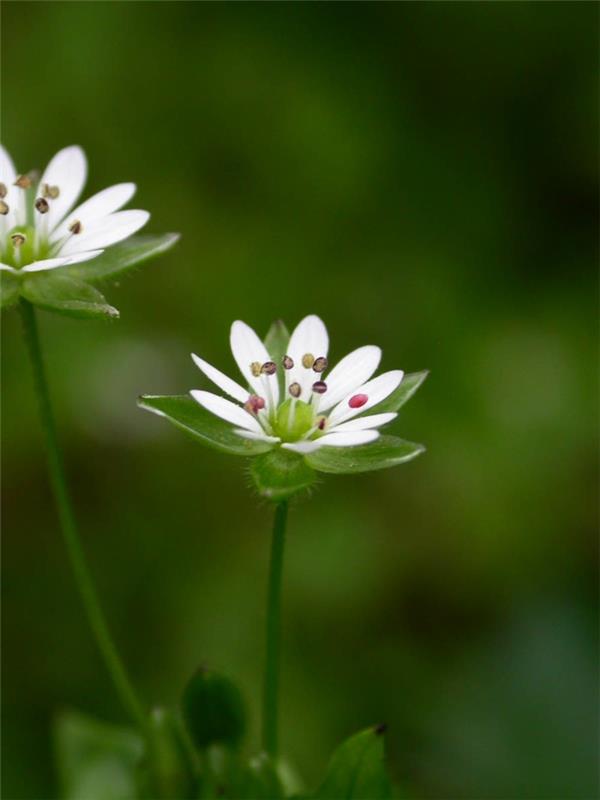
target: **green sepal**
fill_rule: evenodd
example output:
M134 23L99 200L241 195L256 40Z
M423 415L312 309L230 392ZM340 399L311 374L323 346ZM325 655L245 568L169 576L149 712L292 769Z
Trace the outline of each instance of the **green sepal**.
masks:
M251 477L260 496L275 502L279 502L311 487L315 482L317 477L314 471L299 454L285 450L280 447L253 459L250 469Z
M189 736L197 749L202 751L213 745L222 745L233 749L237 748L243 737L246 729L246 714L244 702L239 688L228 678L211 670L201 668L189 680L182 695L181 706L183 716Z
M204 444L212 448L226 453L243 456L252 456L264 453L273 446L266 442L244 439L234 432L232 425L209 412L187 395L171 396L152 396L144 395L138 399L138 405L142 408L164 417L176 426Z
M179 233L169 233L160 235L145 235L133 236L122 242L109 247L99 256L89 261L61 268L61 272L66 273L73 277L94 283L116 278L142 263L163 253L175 245L180 237Z
M34 305L46 310L78 318L94 319L101 318L118 318L119 314L118 310L107 303L104 297L96 288L81 280L72 277L59 270L28 275L23 281L21 291L22 296Z
M429 374L428 369L420 372L405 374L399 386L396 390L380 403L369 409L368 414L390 412L397 412L416 392Z
M136 797L137 771L144 747L141 737L132 729L105 723L76 712L65 712L55 720L53 735L57 767L63 800L118 800Z
M149 716L148 751L138 770L138 792L143 800L178 800L195 797L197 788L197 766L192 747L188 745L181 721L170 710L163 708L155 708Z
M413 459L426 449L423 445L407 441L394 436L383 435L373 442L352 447L336 447L324 446L312 453L308 454L304 457L309 466L318 471L333 474L348 474L366 472L395 466Z
M0 308L7 308L15 304L20 296L22 279L20 275L16 275L6 270L0 270Z
M280 394L285 397L285 371L282 366L282 361L287 352L290 336L288 329L282 320L276 320L271 326L264 341L264 345L271 358L277 364L277 372Z
M354 735L341 744L334 753L329 763L324 781L314 796L314 800L376 800L387 800L392 797L391 784L385 768L384 739L384 726L377 726L365 730Z

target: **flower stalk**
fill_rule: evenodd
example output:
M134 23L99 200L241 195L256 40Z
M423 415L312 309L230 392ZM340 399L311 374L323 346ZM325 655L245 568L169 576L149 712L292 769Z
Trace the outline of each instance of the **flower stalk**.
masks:
M267 604L266 637L266 653L263 702L263 748L274 760L278 754L278 700L281 629L281 594L285 537L288 503L285 499L276 505L271 547Z
M38 397L40 418L45 436L49 477L59 517L63 537L73 572L93 634L123 706L142 731L147 733L148 725L145 711L134 689L111 636L97 596L79 537L69 496L62 456L59 444L43 359L37 323L34 308L28 301L21 299L19 303L24 335L32 367L35 390Z

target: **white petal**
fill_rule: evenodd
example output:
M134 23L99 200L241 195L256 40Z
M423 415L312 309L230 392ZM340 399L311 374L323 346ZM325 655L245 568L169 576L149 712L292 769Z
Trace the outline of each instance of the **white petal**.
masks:
M233 356L242 374L255 393L264 398L269 409L278 405L279 397L277 374L271 376L263 375L256 377L251 372L250 365L255 362L263 364L271 359L264 345L253 329L245 323L238 320L232 324L230 336L230 343Z
M69 254L93 248L105 248L130 236L146 224L150 216L149 212L142 210L125 210L94 220L85 227L82 227L82 232L78 234L73 234L59 250L60 254Z
M51 242L58 241L69 234L69 226L75 221L79 221L85 231L91 222L109 215L118 210L128 202L135 192L137 186L133 183L121 183L104 189L91 197L68 214L63 222L58 225L50 237Z
M378 414L369 415L352 419L328 429L328 433L348 432L355 431L373 429L381 426L387 424L397 417L397 413L390 412Z
M300 453L310 453L324 446L343 447L347 447L360 445L368 443L378 438L380 432L373 430L360 431L343 433L335 433L327 434L318 440L293 443L281 445L283 448Z
M199 368L209 379L230 396L244 404L248 399L249 395L249 391L241 386L219 370L208 363L195 354L191 354L194 361Z
M47 259L33 262L23 267L21 272L35 272L56 269L56 268L84 262L92 259L101 254L104 250L94 250L75 254L70 256Z
M264 432L256 418L239 406L224 398L209 392L198 390L193 390L189 393L198 403L215 415L242 428L259 433Z
M330 371L326 378L327 392L320 397L319 412L323 412L331 408L359 386L366 382L374 373L379 365L381 358L381 350L378 346L369 345L358 348L347 355Z
M253 440L264 441L270 443L277 443L281 441L279 437L270 436L265 433L259 433L242 429L234 429L234 432L243 438Z
M48 213L42 215L35 211L36 227L49 233L57 226L72 207L78 198L84 186L87 174L87 164L85 154L79 146L70 146L59 151L51 160L43 174L38 187L36 197L41 195L43 185L56 186L60 190L57 198L48 200L50 207Z
M311 387L313 383L319 380L321 376L310 368L302 367L302 357L306 354L311 354L316 358L323 356L327 356L329 343L327 330L322 320L317 315L309 315L300 321L292 333L288 347L288 355L294 360L294 367L286 372L286 387L295 382L300 383L301 389L300 398L305 401L309 401L312 395Z
M336 426L345 421L365 412L370 408L383 400L397 388L405 374L400 370L392 370L375 378L352 391L334 408L329 416L330 426ZM358 394L365 394L368 398L367 402L359 408L351 408L348 403L351 397Z
M14 164L10 156L3 146L0 145L0 181L5 185L6 191L6 196L2 198L9 208L7 215L0 215L0 235L6 235L16 224L25 224L25 191L13 185L18 175L17 174Z
M0 270L8 271L11 272L16 273L19 271L14 268L10 266L3 263L0 263Z

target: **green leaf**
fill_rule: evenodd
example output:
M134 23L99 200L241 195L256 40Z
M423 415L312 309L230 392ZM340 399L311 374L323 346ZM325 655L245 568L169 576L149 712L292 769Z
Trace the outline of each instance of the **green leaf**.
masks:
M314 471L307 465L302 456L281 448L277 448L253 460L250 471L255 485L260 495L265 498L277 502L287 499L297 493L307 489L313 485L317 477Z
M143 752L143 742L134 730L101 722L76 712L63 713L56 721L54 728L54 739L58 771L61 783L63 800L130 800L136 796L136 771Z
M118 318L119 312L107 303L104 297L97 289L82 281L69 276L57 269L46 273L40 273L29 276L23 281L22 294L28 301L35 305L47 310L78 318Z
M315 800L388 800L391 796L391 786L384 764L384 726L379 726L362 731L349 738L337 748L332 757L323 783L314 796Z
M134 236L122 242L108 248L98 257L86 262L62 268L61 272L66 270L70 276L90 282L99 282L111 279L121 275L136 266L169 250L180 238L180 233L168 233L160 235L144 235Z
M324 446L312 453L307 454L304 458L309 465L317 471L335 474L346 474L363 472L387 468L409 461L417 456L425 450L423 445L406 441L397 437L383 435L373 442L353 447L336 447Z
M240 690L230 679L211 670L200 668L192 677L185 687L181 702L183 715L189 735L197 748L203 750L214 744L221 744L234 748L239 744L246 730L246 716L244 703Z
M19 297L21 288L21 281L20 276L17 276L5 270L0 270L0 308L7 308L16 303Z
M251 456L264 453L272 447L269 443L245 439L236 434L232 425L212 414L187 395L175 396L145 396L138 398L138 405L142 408L164 417L177 427L199 440L204 444L225 453L244 456Z
M369 414L373 413L394 412L398 411L416 392L427 377L430 372L426 370L419 372L406 374L397 389L383 401L369 409Z

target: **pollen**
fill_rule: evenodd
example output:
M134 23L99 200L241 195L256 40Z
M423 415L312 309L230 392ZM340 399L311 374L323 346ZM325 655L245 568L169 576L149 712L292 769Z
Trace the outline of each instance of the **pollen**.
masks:
M20 188L24 189L28 189L32 186L32 182L31 178L27 175L20 175L13 184Z
M82 233L81 232L83 228L82 224L79 220L75 220L71 225L69 225L68 229L71 233L76 235L80 233Z
M282 360L282 364L284 368L284 369L289 370L293 368L294 366L294 362L292 358L288 355L285 355Z
M0 198L2 198L6 197L7 193L7 189L6 185L2 182L0 182Z
M296 398L300 397L302 391L301 386L298 382L295 382L290 385L288 389L289 393L292 397Z
M17 233L10 236L14 247L18 248L25 244L27 238L23 234Z
M43 197L38 197L35 202L35 208L39 213L44 214L49 211L49 205L47 200Z
M262 366L260 363L255 361L250 364L250 368L251 374L255 377L259 377L261 373L261 370Z
M45 183L42 188L42 195L44 198L55 199L59 196L60 190L58 186Z
M316 381L312 386L312 391L318 394L324 394L327 390L327 386L326 382L322 381Z
M361 408L363 406L368 402L368 396L365 394L358 394L351 397L348 402L349 407L353 409Z
M3 215L7 215L9 211L10 210L8 205L4 200L0 200L0 214Z
M261 365L261 374L272 375L276 373L277 369L276 363L272 361L268 361Z
M317 373L322 373L327 369L328 365L328 361L326 357L323 356L316 358L312 366L313 371Z
M311 369L315 361L315 356L310 353L306 353L302 358L302 365L307 369Z

